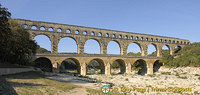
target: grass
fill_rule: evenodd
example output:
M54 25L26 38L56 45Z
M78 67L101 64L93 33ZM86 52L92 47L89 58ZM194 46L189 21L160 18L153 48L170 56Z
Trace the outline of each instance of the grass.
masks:
M0 89L0 95L2 94L21 95L42 95L44 94L49 95L53 95L61 93L67 92L72 89L78 87L72 84L60 82L52 80L45 78L45 76L39 72L34 72L32 71L30 72L15 74L5 75L1 77L0 78L0 88L3 88L2 90Z

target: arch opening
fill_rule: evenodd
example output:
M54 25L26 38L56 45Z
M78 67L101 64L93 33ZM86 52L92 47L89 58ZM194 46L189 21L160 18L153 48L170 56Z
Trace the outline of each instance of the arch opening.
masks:
M37 28L34 24L31 28L33 30L37 30Z
M40 34L42 35L39 35L35 36L33 40L39 45L36 51L36 53L50 53L51 51L51 42L48 36L44 35Z
M141 48L139 44L137 43L130 43L127 48L127 55L132 56L141 56Z
M114 61L113 62L111 65L111 74L113 75L118 74L122 74L126 72L126 68L125 63L122 59L118 59Z
M145 75L147 72L147 66L145 61L141 59L140 59L136 61L135 62L132 66L132 71L136 72L138 75Z
M168 55L170 54L170 50L168 45L164 45L162 48L162 54L163 56Z
M160 67L164 65L163 64L159 62L159 60L157 60L156 62L155 60L153 67L153 71L154 73L159 71Z
M54 31L52 27L51 27L47 29L49 30L47 31Z
M41 31L45 31L45 27L43 26L41 27L40 28Z
M157 49L155 44L150 44L147 48L147 52L148 56L152 56L156 57L157 55Z
M176 46L174 52L174 53L178 53L182 48L181 46Z
M39 68L43 71L48 72L52 72L52 68L53 68L51 61L47 58L45 57L41 57L39 58L38 58L34 61L35 67Z
M87 63L87 73L88 75L95 74L105 74L105 66L103 60L99 59L94 59L90 61L88 65Z
M78 47L77 43L75 39L71 37L65 37L61 39L60 38L58 45L58 53L77 53L77 47Z
M107 54L113 54L120 55L120 50L121 52L120 45L117 41L110 41L107 46Z
M99 42L98 41L98 40L93 39L89 39L85 42L84 49L84 53L91 54L100 54L101 50L101 46Z
M74 58L68 58L64 60L63 61L60 66L59 68L59 72L62 73L69 74L72 75L70 74L76 75L80 74L80 70L81 68L80 64L78 60Z

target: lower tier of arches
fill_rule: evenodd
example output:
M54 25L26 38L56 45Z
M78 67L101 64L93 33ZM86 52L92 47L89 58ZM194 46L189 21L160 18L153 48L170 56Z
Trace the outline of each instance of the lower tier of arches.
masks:
M98 57L100 58L94 57L44 57L46 56L43 57L39 56L41 57L36 57L34 61L36 67L41 68L41 70L48 72L72 72L76 74L79 74L84 76L88 74L104 74L108 75L115 74L121 74L126 73L128 74L132 72L135 72L140 75L153 74L153 73L158 71L161 66L163 66L163 64L159 62L159 59L152 59L128 58L110 57Z

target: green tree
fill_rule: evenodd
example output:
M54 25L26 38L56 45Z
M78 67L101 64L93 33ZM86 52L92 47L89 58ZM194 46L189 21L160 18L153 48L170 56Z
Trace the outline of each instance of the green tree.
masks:
M8 18L10 18L11 14L12 13L8 12L7 8L2 7L0 3L0 61L8 61L7 57L10 55L6 52L9 52L9 49L7 49L8 45L9 39L11 35L10 36L11 32L11 31L9 27Z
M175 54L172 56L168 54L163 54L163 58L162 56L161 62L165 63L168 66L173 67L177 67L182 66L180 67L187 66L200 66L200 43L191 43L193 44L184 47Z
M0 62L4 62L4 63L8 62L11 63L24 64L28 62L30 58L29 56L36 53L37 44L33 41L29 39L29 33L21 26L17 24L14 20L8 18L12 17L10 12L8 12L7 8L2 7L0 3Z
M141 53L140 52L136 53L130 52L126 55L133 56L141 56Z

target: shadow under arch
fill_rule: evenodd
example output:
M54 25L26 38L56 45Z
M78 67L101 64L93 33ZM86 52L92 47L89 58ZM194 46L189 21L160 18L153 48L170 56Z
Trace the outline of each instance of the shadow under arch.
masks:
M85 46L87 41L92 40L96 41L98 44L98 45L100 48L99 54L103 54L103 47L101 43L98 39L92 38L88 38L84 43L84 54L85 52Z
M81 67L79 61L75 58L67 58L63 60L59 68L59 72L62 73L69 73L76 74L80 74L81 71Z
M63 36L65 37L61 37L58 41L58 52L60 48L60 43L64 38L64 41L68 41L70 38L71 39L75 42L76 46L75 45L76 51L75 53L78 53L79 51L79 46L78 42L74 37L70 36ZM67 51L67 53L72 53L68 51ZM60 52L63 53L65 52ZM68 37L69 39L67 39ZM67 40L65 40L66 38Z
M97 72L97 74L99 69L101 71L98 73L102 74L105 74L105 65L103 60L98 58L94 58L96 59L92 59L87 65L87 69L85 70L87 70L87 74L93 74Z
M37 67L41 69L43 71L48 72L52 72L52 69L53 67L51 62L48 58L44 57L40 57L38 58L34 61L35 65L35 67Z
M107 42L107 47L106 45L107 50L107 54L111 54L113 53L108 53L108 47L110 42L114 42L118 44L119 49L119 53L121 56L123 51L121 50L123 50L121 44L120 45L119 41L115 40L111 40Z
M132 70L134 70L138 71L137 74L140 75L145 75L147 72L147 66L146 61L142 59L138 59L137 62L136 60L132 66Z
M162 65L163 67L163 64L159 62L161 60L156 60L154 63L153 68L153 72L158 72L158 70L159 70Z
M118 74L122 74L126 72L126 68L125 61L121 59L117 59L114 61L113 62L111 65L111 66L112 69L116 69L120 68L120 72L118 72ZM111 71L112 71L112 70L111 69Z

